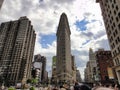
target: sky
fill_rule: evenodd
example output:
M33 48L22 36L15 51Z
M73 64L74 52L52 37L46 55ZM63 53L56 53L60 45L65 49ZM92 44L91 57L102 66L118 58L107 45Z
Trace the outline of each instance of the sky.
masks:
M104 48L105 50L109 50L109 44L107 38L105 29L102 16L101 17L101 12L99 4L94 0L4 0L4 2L0 12L0 22L13 21L18 19L23 16L27 16L31 21L36 33L36 39L34 55L39 54L46 57L47 59L47 66L46 68L50 75L51 71L52 59L52 57L56 55L56 33L60 17L60 16L63 12L67 15L71 32L71 54L75 56L75 60L77 68L80 72L82 78L84 78L84 70L86 66L86 64L89 59L89 48L92 48L94 52L100 48Z

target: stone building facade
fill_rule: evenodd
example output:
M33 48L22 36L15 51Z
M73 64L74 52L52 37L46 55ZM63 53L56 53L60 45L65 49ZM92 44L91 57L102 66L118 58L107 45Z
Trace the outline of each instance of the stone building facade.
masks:
M67 17L65 13L62 13L61 18L60 16L60 21L58 27L57 32L56 36L57 34L57 56L56 54L57 58L56 64L57 68L56 66L57 76L57 82L60 83L70 83L72 82L71 77L72 79L72 69L71 54L71 44L70 35L71 33Z
M114 64L114 69L116 73L119 84L120 82L120 0L96 0L96 2L100 4L101 9L104 22L108 38L111 50L113 60Z
M38 54L34 56L34 62L42 63L42 65L41 70L42 68L41 73L41 82L44 83L46 82L46 77L47 79L46 75L46 71L47 73L46 68L46 57L44 56L40 56L42 55Z
M2 6L4 0L0 0L0 10Z

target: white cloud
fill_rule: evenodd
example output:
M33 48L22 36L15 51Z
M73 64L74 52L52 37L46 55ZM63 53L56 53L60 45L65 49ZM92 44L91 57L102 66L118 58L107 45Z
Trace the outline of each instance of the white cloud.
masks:
M84 73L83 70L85 67L85 65L88 60L88 52L90 47L92 47L95 51L97 48L104 47L106 48L104 49L109 49L109 48L106 35L103 22L102 19L99 5L94 1L96 0L14 0L16 1L9 0L5 0L3 4L2 8L0 12L0 22L3 22L17 19L22 16L26 16L30 19L37 34L37 39L35 45L35 54L41 53L40 54L47 57L47 69L49 72L52 62L51 64L52 58L55 54L56 56L56 41L52 41L54 42L50 45L50 43L47 48L43 48L40 42L39 44L40 39L41 41L41 34L43 35L56 34L56 32L60 16L62 12L65 12L67 15L70 26L71 32L71 42L72 54L75 55L76 61L76 62L80 63L76 65L78 65L78 69L80 70L82 78L83 78ZM80 29L75 26L75 23L78 19L79 21L83 20L84 19L89 22L86 26L87 30L85 31L80 31ZM88 40L89 40L89 42L85 42ZM87 44L82 44L85 43ZM106 45L105 43L106 41Z

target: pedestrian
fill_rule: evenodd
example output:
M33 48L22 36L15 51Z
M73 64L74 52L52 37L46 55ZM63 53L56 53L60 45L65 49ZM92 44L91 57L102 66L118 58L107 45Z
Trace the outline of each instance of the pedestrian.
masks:
M60 86L60 90L67 90L62 86Z
M120 90L120 85L119 84L115 84L114 90Z
M80 90L80 86L77 81L76 83L75 81L74 90Z
M80 87L82 88L79 90L91 90L91 88L87 85L83 84L82 83Z
M52 87L48 86L47 90L51 90L51 88Z
M99 87L94 89L95 90L115 90L110 88L104 87Z
M92 89L88 86L84 84L80 84L77 82L75 82L74 89L75 90L90 90Z
M99 87L100 87L100 84L98 83L94 83L93 86L92 90L94 90Z
M74 90L74 86L70 86L70 90Z

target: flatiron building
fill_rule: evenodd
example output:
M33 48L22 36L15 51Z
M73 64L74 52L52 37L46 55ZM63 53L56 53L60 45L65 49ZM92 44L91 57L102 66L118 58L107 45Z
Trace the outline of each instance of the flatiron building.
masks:
M4 0L0 0L0 10L2 6Z
M61 13L63 14L61 15L58 27L56 37L57 35L57 51L56 66L56 71L57 79L57 83L71 83L72 79L72 67L71 52L71 44L70 35L71 33L67 17L65 13Z

